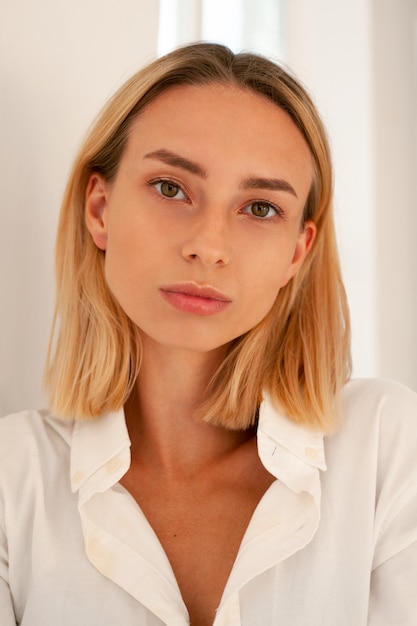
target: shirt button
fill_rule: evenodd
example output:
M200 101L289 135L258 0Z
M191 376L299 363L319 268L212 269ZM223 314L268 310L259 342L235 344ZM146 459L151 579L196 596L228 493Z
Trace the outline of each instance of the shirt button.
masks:
M83 480L84 476L84 472L80 470L76 472L75 472L73 476L73 480L75 483L79 483Z
M121 461L117 458L110 460L106 465L106 470L110 473L114 473L118 471L120 469L121 465Z
M305 450L306 457L312 460L317 460L318 456L318 451L316 448L308 447Z

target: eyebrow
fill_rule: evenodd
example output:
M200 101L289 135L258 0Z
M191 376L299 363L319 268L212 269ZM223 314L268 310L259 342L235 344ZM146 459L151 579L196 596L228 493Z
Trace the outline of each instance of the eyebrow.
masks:
M297 194L295 190L291 184L287 181L283 179L271 178L255 177L251 177L243 180L240 186L245 189L265 189L275 191L284 191L289 193L293 195L298 198Z
M146 158L158 160L175 167L179 167L191 173L199 176L203 178L207 178L207 173L204 168L197 163L164 149L160 149L146 154L144 158Z
M202 166L195 162L165 149L159 149L146 154L143 158L158 160L172 166L181 168L193 174L207 179L207 172ZM290 183L283 179L274 178L256 177L252 176L242 180L240 187L244 189L263 189L275 191L282 191L287 192L298 198L296 191Z

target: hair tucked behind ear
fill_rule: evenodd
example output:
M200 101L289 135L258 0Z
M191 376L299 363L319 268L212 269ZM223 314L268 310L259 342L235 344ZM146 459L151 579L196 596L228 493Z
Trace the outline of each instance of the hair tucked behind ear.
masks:
M77 157L67 187L61 211L56 249L57 296L55 317L45 373L45 382L50 394L51 405L59 414L76 418L96 417L105 412L118 409L126 402L139 372L141 353L139 332L112 296L103 277L104 253L95 246L84 224L84 199L87 182L94 171L110 182L115 177L132 122L149 103L172 86L207 84L215 82L238 86L260 94L287 112L306 140L314 161L314 179L304 211L304 219L315 221L317 234L311 250L299 272L279 293L274 306L264 320L248 333L232 342L227 357L213 379L199 410L200 419L231 429L245 429L253 423L262 393L267 390L279 406L293 419L323 429L331 429L335 422L335 408L339 391L350 374L349 317L336 248L332 209L332 169L326 134L318 114L307 93L288 71L266 59L250 53L235 54L219 44L194 44L179 49L154 62L131 78L115 95L98 118Z

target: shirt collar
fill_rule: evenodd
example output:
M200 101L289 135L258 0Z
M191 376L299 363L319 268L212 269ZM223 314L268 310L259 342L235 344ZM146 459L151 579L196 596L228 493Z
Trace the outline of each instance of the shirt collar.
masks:
M263 433L287 449L302 461L314 467L317 467L322 470L326 470L325 456L324 451L324 435L322 431L312 429L311 427L297 423L278 410L274 405L269 395L265 394L260 407L258 432Z
M90 483L94 483L97 491L103 491L119 480L126 472L130 464L130 440L127 429L123 409L119 411L105 414L96 419L75 422L73 432L71 451L71 487L73 492L80 490Z
M320 485L319 470L326 470L324 447L324 436L322 432L313 429L306 425L296 423L276 408L269 395L265 394L260 407L257 438L258 442L258 451L261 461L269 472L297 493L303 491L310 493L318 504L320 500Z
M326 470L323 433L307 426L296 423L276 408L268 394L264 394L264 398L260 406L257 439L259 456L264 465L271 474L282 480L295 491L309 490L309 480L303 480L315 470ZM73 432L71 451L71 486L74 493L81 488L95 475L102 483L104 477L108 477L98 490L103 490L121 478L130 466L130 442L123 409L116 412L108 413L96 419L75 422ZM103 468L108 471L102 472Z

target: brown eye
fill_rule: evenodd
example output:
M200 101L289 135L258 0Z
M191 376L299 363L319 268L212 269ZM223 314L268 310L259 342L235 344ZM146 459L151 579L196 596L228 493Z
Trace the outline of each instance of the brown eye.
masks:
M257 217L261 218L272 217L277 214L276 208L267 203L257 202L253 202L249 207L251 214Z
M160 183L160 188L161 194L167 197L171 198L176 196L180 190L179 186L169 181L164 181Z
M254 203L250 206L252 206L252 213L257 217L266 217L269 211L269 207L263 204L259 203Z
M165 179L161 179L156 181L151 181L149 184L154 187L159 194L165 198L172 199L174 198L178 200L186 200L186 195L182 189L180 185L171 180Z

